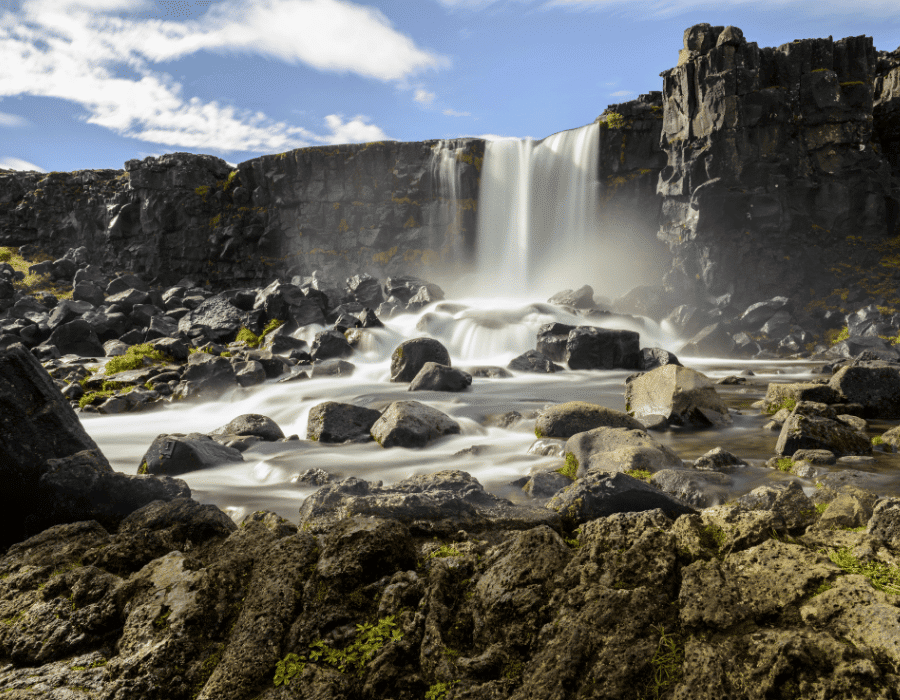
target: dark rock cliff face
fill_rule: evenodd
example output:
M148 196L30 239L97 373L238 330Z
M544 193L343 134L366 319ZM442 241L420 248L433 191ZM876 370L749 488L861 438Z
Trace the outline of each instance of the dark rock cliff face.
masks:
M732 292L735 301L749 302L785 293L807 302L845 301L855 288L887 305L896 305L895 256L900 179L897 156L900 119L900 63L895 56L876 52L870 37L798 40L777 48L761 48L745 39L739 29L697 25L686 31L678 66L664 73L662 147L669 159L657 186L662 202L660 237L670 245L674 262L666 283L690 293L711 296Z
M465 261L475 232L478 183L485 143L480 140L462 139L448 142L388 142L303 149L249 160L232 170L225 161L211 156L178 153L126 163L124 171L102 170L47 174L0 172L0 245L32 245L57 257L70 247L88 246L95 262L111 268L146 272L167 284L186 276L219 284L263 284L278 275L307 274L317 269L345 276L366 272L381 276L402 271L413 272ZM443 145L447 156L458 163L454 202L446 199L452 184L442 177L439 155Z

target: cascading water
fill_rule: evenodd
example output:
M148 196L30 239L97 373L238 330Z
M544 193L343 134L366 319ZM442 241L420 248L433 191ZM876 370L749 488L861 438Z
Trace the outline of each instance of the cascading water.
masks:
M513 295L551 294L571 284L599 283L591 278L596 276L598 242L599 184L599 126L595 124L557 133L538 142L530 139L495 141L486 144L479 199L477 254L478 277L497 293Z

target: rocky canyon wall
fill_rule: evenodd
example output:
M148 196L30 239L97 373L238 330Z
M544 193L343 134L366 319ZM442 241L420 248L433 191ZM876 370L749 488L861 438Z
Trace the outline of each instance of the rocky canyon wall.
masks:
M171 283L185 276L216 284L265 284L277 276L306 275L317 269L343 276L365 272L380 276L401 272L434 276L437 270L446 273L467 260L475 232L479 175L485 143L475 138L442 142L383 142L304 149L252 159L232 169L225 161L211 156L178 153L127 162L123 171L95 170L47 174L0 171L0 246L31 245L56 257L72 247L87 246L94 262L113 270L128 269ZM441 181L439 154L443 146L444 157L455 161L458 178L453 201L443 194L452 183Z
M877 52L869 36L801 40L776 48L762 48L745 40L739 28L698 25L686 30L678 66L663 73L661 147L668 159L657 184L661 208L659 237L669 245L673 263L665 282L689 294L710 297L732 294L733 301L750 303L776 295L788 295L804 303L809 312L829 306L836 308L867 298L890 307L900 307L900 229L900 53Z

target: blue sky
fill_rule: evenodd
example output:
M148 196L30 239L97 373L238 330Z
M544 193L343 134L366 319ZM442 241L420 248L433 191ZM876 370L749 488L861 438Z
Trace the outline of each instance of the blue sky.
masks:
M125 160L178 151L215 154L231 163L299 147L386 139L419 140L464 136L541 137L593 121L606 106L661 87L660 72L676 64L684 29L698 22L740 26L748 40L769 47L808 37L871 35L878 49L892 51L900 46L900 14L896 0L656 0L245 0L0 0L0 167L49 171L122 167Z

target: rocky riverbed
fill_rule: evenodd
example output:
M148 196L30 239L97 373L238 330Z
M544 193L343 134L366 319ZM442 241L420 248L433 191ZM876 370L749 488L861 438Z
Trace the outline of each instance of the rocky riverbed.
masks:
M141 292L168 298L146 318L112 308L109 289L103 303L57 324L73 307L62 301L28 321L0 355L4 548L0 571L0 686L12 698L443 698L898 697L900 653L900 500L893 496L899 369L888 341L848 359L852 336L825 355L779 359L784 343L756 349L755 372L731 360L692 363L681 350L740 327L712 307L691 312L719 318L717 328L673 346L672 324L604 309L587 289L499 314L440 299L435 285L406 277L398 287L410 292L402 310L349 301L333 306L313 281L216 294L189 287ZM289 506L254 510L251 500L219 501L194 482L268 461L297 477ZM51 334L92 314L127 318L129 329L99 345L111 358L98 360L94 344L64 356ZM113 467L89 434L93 420L114 430L118 420L165 426ZM384 479L326 461L326 454L402 464ZM506 328L488 363L459 363L459 356ZM7 311L7 332L24 306L48 300L18 295ZM495 450L504 441L513 443L519 460L505 469ZM109 374L109 363L118 357L139 366ZM109 395L82 401L103 380ZM502 464L482 482L480 469L496 460ZM165 310L167 302L188 311L176 320ZM269 350L250 347L261 334ZM316 322L298 322L312 308Z

